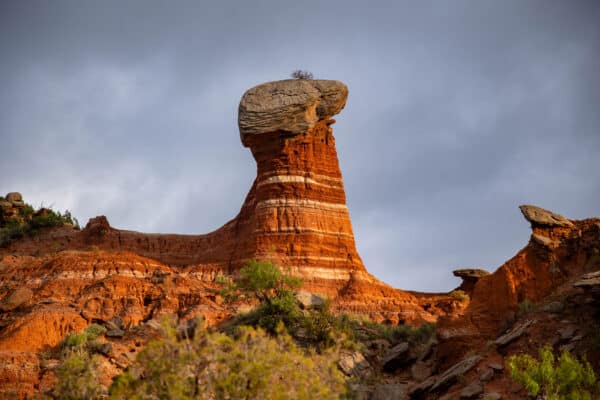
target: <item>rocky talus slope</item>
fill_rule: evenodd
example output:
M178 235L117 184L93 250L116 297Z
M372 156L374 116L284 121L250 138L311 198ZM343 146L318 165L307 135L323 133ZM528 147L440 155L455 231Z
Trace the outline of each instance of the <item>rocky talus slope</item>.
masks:
M531 223L532 233L530 242L516 255L491 274L481 269L461 269L454 273L465 280L459 289L471 296L465 300L466 306L438 319L435 340L420 345L407 342L391 342L385 339L367 343L367 349L362 353L349 355L342 361L355 367L349 370L355 375L376 379L378 383L356 385L355 390L363 399L439 399L448 400L471 399L530 399L523 387L510 379L505 360L512 355L525 353L535 356L541 347L548 345L556 355L565 350L580 359L586 357L596 371L600 371L600 316L598 312L600 305L600 218L581 220L571 220L535 206L526 205L520 207L525 218Z

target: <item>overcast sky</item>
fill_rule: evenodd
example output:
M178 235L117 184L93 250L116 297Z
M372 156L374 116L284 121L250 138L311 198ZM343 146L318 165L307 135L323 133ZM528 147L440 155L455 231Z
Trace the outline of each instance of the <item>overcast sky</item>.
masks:
M205 233L214 230L236 215L255 176L255 162L239 140L236 111L243 91L262 82L287 78L295 68L310 70L318 78L343 80L350 88L348 103L333 127L358 249L369 272L399 288L432 291L450 290L460 283L450 272L455 268L480 267L494 270L526 244L531 230L516 207L523 203L535 204L576 219L600 215L600 2L596 1L348 1L35 1L0 1L0 194L19 190L30 203L71 210L81 221L104 213L114 227L151 232Z

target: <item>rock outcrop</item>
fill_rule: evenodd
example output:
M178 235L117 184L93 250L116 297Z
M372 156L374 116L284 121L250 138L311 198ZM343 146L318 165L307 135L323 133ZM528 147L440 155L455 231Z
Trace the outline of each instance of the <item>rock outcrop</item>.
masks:
M21 215L21 211L25 206L21 194L17 192L9 192L4 198L0 197L0 227L1 227L12 221L19 222L23 222L23 216Z
M535 206L520 206L521 212L531 224L533 232L530 243L492 274L481 277L473 287L470 303L463 313L441 318L438 323L438 337L440 341L440 355L442 359L453 360L465 353L477 343L496 338L502 332L511 326L523 303L533 304L543 299L561 285L587 272L600 269L600 219L595 218L578 221L572 220Z
M339 81L323 80L287 80L262 84L248 90L243 96L239 106L238 122L242 143L246 144L246 139L253 135L275 132L284 132L294 135L302 134L313 128L318 121L326 121L341 111L345 105L348 93L347 87Z
M209 279L219 273L233 274L250 259L270 259L294 274L304 277L309 290L333 297L347 284L351 275L375 283L375 279L368 275L356 250L331 124L336 121L330 118L342 110L349 92L342 82L318 80L287 80L267 83L248 90L240 101L239 124L241 140L251 151L257 163L257 176L237 216L215 232L203 235L146 234L112 228L105 217L98 217L90 220L83 231L65 239L64 248L75 249L96 248L112 251L128 251L171 265L189 268ZM41 242L35 251L45 248Z
M532 227L554 227L558 226L565 227L573 227L573 222L566 218L560 215L536 206L530 205L521 205L519 208L524 216L532 225Z
M471 295L475 285L479 279L490 274L488 271L481 269L459 269L453 271L453 275L462 279L462 283L457 289L463 291L469 295Z

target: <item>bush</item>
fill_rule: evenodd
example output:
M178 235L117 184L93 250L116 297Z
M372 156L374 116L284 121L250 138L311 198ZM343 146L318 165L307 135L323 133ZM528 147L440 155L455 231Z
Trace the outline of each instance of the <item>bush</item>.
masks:
M293 71L291 75L292 78L304 80L311 80L313 79L313 75L311 72L303 70L298 69L298 70Z
M368 319L351 319L350 322L351 329L355 332L355 336L361 340L369 340L383 338L387 340L392 344L396 344L400 342L406 341L412 344L424 344L428 342L434 337L436 324L424 322L417 328L407 324L395 325L377 323Z
M462 290L455 290L450 293L450 297L453 297L451 298L464 302L471 300L468 294Z
M519 303L519 315L525 315L530 313L536 310L536 304L526 299Z
M240 279L237 285L239 289L248 293L256 297L259 301L269 303L280 297L286 297L294 289L299 288L302 284L301 279L284 274L271 262L252 260L240 270Z
M86 350L90 350L91 348L95 348L97 343L96 340L98 337L106 332L106 328L100 325L96 324L90 324L83 332L79 333L74 333L70 334L61 342L61 346L64 350L68 350L74 348L82 348Z
M34 208L30 205L25 203L25 206L19 210L19 215L23 221L13 220L8 222L5 226L0 228L0 247L5 247L13 241L21 238L25 236L32 236L38 233L40 229L49 227L62 226L69 223L79 229L79 224L76 218L72 217L70 211L66 210L64 214L51 209L45 208L38 210L39 214L37 216Z
M510 356L507 363L511 378L523 385L529 395L534 396L541 395L545 400L596 399L600 394L600 385L591 366L585 359L581 362L571 356L567 350L563 351L557 361L550 346L545 346L539 350L539 360L526 354Z
M24 237L27 233L26 225L18 222L19 221L11 221L6 225L2 228L0 228L0 247L7 246L11 241L19 239Z
M262 330L249 327L240 327L237 337L233 338L220 333L209 333L204 329L198 329L193 339L178 341L172 327L165 330L164 337L160 340L151 342L138 356L128 371L116 378L110 389L110 399L144 399L149 398L186 400L191 399L337 399L345 393L344 379L329 355L319 355L304 351L295 345L290 336L280 327L276 336L272 338Z
M234 326L249 325L265 329L271 333L275 333L276 327L282 322L288 330L296 326L301 316L301 312L294 296L292 289L300 287L303 282L298 278L283 274L272 262L252 260L240 270L240 278L236 284L222 277L217 280L224 286L221 294L227 299L233 299L238 297L237 293L242 292L259 300L259 306L251 312L241 316L234 322Z
M83 332L68 335L61 343L62 353L61 362L57 369L57 383L53 392L54 398L68 400L86 400L99 398L103 391L102 387L98 382L98 356L94 355L99 344L97 340L98 336L106 332L105 328L96 324L92 324L86 328Z
M54 398L64 400L85 400L98 399L103 391L102 387L98 382L98 373L97 375L98 363L97 356L92 356L87 352L70 349L57 369L57 383L53 392Z

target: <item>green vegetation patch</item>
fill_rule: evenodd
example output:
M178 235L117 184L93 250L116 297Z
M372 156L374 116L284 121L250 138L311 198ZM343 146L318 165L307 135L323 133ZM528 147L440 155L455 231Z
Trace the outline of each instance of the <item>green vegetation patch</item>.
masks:
M570 355L568 351L564 350L557 359L549 345L539 349L539 360L527 354L514 355L509 358L507 363L511 378L523 385L529 395L549 400L590 400L600 398L600 385L590 364L585 359L581 362Z
M25 204L19 211L19 215L20 219L10 220L4 226L0 228L0 247L7 247L12 241L20 239L26 236L33 236L39 233L41 229L69 224L79 228L79 224L76 218L75 219L67 209L64 213L47 208L42 208L37 211L29 204Z

